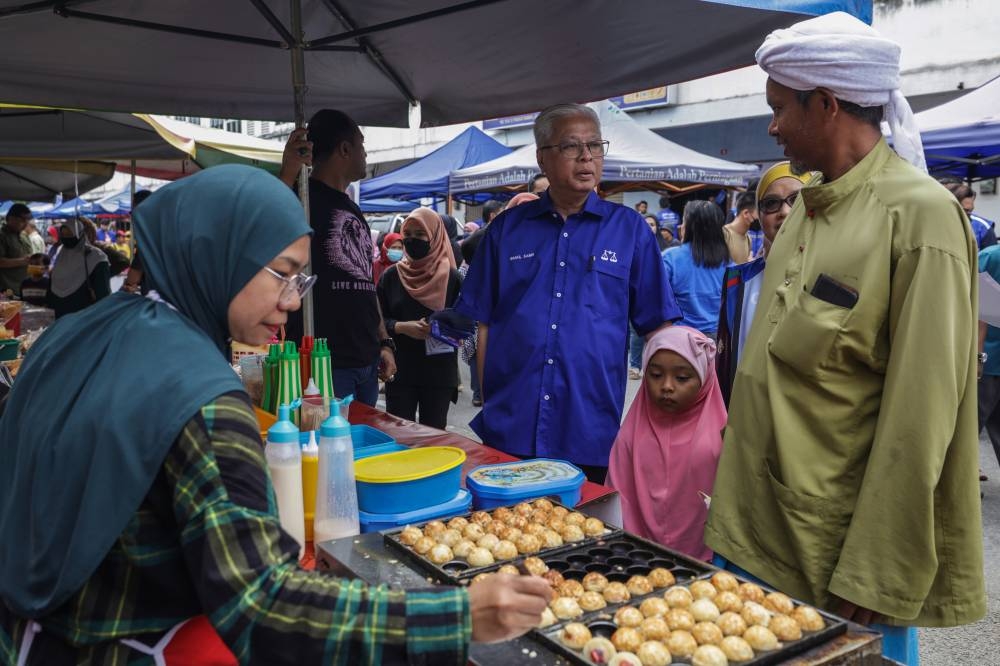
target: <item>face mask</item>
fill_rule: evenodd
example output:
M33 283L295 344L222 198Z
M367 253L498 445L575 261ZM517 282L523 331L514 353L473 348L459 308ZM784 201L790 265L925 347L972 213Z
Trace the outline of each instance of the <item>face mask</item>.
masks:
M407 255L414 260L419 260L424 258L429 254L431 247L429 241L417 238L407 238L402 241Z
M44 276L45 270L44 266L29 265L27 268L27 274L32 278L38 279Z
M404 254L402 249L388 249L387 252L387 257L391 262L396 263L402 259Z
M65 247L70 249L74 248L79 244L80 240L77 236L72 238L61 238L61 242Z

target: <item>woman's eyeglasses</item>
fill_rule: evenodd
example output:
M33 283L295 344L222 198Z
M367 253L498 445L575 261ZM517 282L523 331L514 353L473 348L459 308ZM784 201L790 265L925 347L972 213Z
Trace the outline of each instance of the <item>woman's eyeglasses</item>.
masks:
M285 305L289 304L293 300L293 296L297 294L300 299L304 298L317 280L317 276L313 275L310 276L300 273L290 277L285 276L265 265L264 270L285 284L279 297L279 303Z
M774 196L768 196L761 199L758 204L758 207L761 212L767 214L772 214L776 213L782 208L783 204L787 204L791 208L796 200L799 192L795 192L785 198Z

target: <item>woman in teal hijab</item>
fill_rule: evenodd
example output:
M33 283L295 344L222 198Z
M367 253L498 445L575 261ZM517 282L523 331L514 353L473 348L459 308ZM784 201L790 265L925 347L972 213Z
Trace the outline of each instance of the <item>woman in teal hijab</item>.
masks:
M329 663L397 663L417 658L429 663L464 663L470 637L494 639L522 633L530 627L496 618L513 606L537 620L546 601L542 592L529 590L515 602L495 603L510 581L472 591L445 588L404 594L299 569L297 543L281 530L252 405L225 357L230 339L260 345L276 333L312 282L300 272L308 260L310 230L294 194L272 175L249 167L221 165L162 188L137 209L136 235L143 254L149 296L120 293L56 322L28 354L0 422L0 663L37 664L88 663L226 664ZM469 607L489 606L474 634Z

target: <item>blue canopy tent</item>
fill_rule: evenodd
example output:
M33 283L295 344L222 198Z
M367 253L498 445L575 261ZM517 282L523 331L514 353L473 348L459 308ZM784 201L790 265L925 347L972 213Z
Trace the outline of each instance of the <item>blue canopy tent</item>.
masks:
M454 139L417 161L377 177L362 181L360 185L361 201L382 198L413 200L448 196L448 180L452 171L480 164L509 154L512 150L475 127L469 127Z
M80 215L84 215L89 216L97 214L103 210L91 202L85 200L81 197L77 197L66 202L37 216L44 219L53 219L70 218Z
M53 207L53 203L37 202L28 202L27 204L33 215L38 216ZM0 204L0 217L5 216L16 201L2 201Z
M364 213L407 213L419 207L420 203L409 201L404 201L388 198L379 198L375 199L361 199L359 206Z
M97 215L110 216L123 216L131 213L131 184L120 190L107 195L99 199L94 202L95 206L100 209L96 213ZM137 189L156 189L154 188L140 188Z
M976 89L950 102L927 110L916 115L916 120L921 133L928 169L935 176L953 175L969 181L1000 177L1000 76Z

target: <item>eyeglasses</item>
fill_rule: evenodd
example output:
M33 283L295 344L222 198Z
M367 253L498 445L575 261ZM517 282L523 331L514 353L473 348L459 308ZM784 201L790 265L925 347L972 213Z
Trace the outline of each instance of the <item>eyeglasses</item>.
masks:
M290 303L296 293L300 299L304 297L314 285L317 279L315 275L310 276L300 273L290 277L284 276L269 267L264 266L264 270L285 284L279 297L279 304L286 305Z
M785 198L775 196L763 197L758 203L758 207L760 211L766 214L773 214L778 212L782 208L783 204L787 204L791 208L794 204L798 195L798 191Z
M540 146L539 150L554 148L558 149L561 156L570 159L577 159L582 157L585 146L592 157L604 157L607 153L610 141L604 140L583 143L573 142Z

